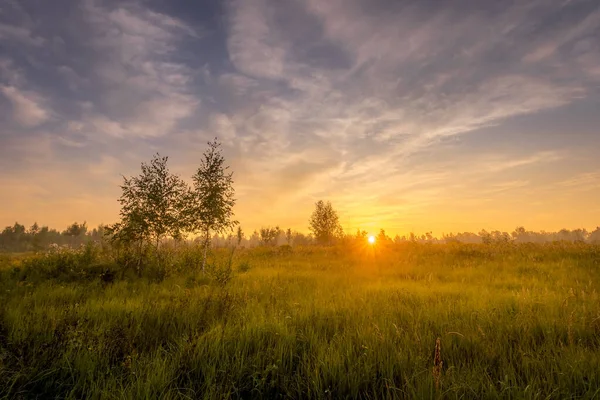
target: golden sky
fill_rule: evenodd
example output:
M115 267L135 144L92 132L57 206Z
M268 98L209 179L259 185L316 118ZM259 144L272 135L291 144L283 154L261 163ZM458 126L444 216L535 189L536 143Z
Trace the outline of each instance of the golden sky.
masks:
M0 39L5 50L0 56L0 226L37 223L61 229L73 221L87 221L90 226L118 220L121 175L131 176L157 152L168 156L171 169L189 181L209 140L218 136L234 175L237 198L236 215L245 231L276 225L305 232L316 200L331 200L346 231L385 229L388 234L461 232L497 229L510 232L520 224L531 230L593 229L600 224L600 44L600 3L594 0L536 0L525 2L409 2L386 0L304 0L293 2L255 0L201 3L170 1L115 3L101 0L67 1L56 4L8 0L0 12Z

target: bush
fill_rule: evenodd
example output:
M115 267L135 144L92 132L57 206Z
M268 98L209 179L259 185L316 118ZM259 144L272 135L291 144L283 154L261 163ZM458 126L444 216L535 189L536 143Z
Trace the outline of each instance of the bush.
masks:
M249 262L247 261L242 261L238 266L238 271L242 273L248 272L251 268L251 266Z
M213 278L218 285L222 287L226 286L229 281L233 278L233 270L232 266L233 262L233 250L226 260L222 261L215 260L214 262L208 265L207 271L209 275Z
M40 280L53 279L61 281L91 280L98 277L107 270L106 265L99 264L100 256L100 252L96 245L91 242L78 249L72 249L65 247L54 246L46 253L37 255L23 260L22 267L13 269L12 276L22 281L27 280Z
M279 246L278 253L282 255L288 255L293 253L293 249L290 245L287 244Z

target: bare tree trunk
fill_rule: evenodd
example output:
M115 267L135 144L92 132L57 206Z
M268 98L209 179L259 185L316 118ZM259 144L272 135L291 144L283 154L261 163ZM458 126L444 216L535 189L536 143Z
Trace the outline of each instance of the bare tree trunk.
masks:
M155 252L156 259L158 262L159 270L162 266L162 260L160 252L159 254L160 239L160 235L157 235L156 241Z
M203 258L202 271L204 275L206 262L207 256L207 252L209 244L209 232L207 229L206 234L204 246L204 254Z
M138 257L137 268L137 272L138 276L141 276L141 267L142 257L143 245L143 241L144 240L140 239L139 244Z

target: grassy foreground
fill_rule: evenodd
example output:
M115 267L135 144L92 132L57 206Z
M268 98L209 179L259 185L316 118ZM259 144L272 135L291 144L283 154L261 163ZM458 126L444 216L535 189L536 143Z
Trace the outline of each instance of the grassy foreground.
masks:
M232 280L220 279L218 274L205 275L184 264L169 267L159 279L118 272L118 265L91 250L75 256L58 255L34 258L0 256L0 398L337 398L600 398L600 246L580 244L513 245L495 246L455 244L425 245L408 243L394 246L239 250L234 257ZM441 370L434 372L435 343L440 337Z

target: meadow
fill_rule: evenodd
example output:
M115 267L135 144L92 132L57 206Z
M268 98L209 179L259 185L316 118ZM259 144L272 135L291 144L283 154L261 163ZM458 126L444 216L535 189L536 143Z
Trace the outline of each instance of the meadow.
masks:
M226 398L379 399L464 398L591 399L600 397L600 245L560 242L542 244L430 244L410 243L369 245L358 243L327 247L265 247L214 251L206 274L197 267L200 250L191 245L169 250L159 263L148 263L140 273L123 266L123 255L94 244L78 251L56 250L48 254L0 254L0 398L217 399Z

